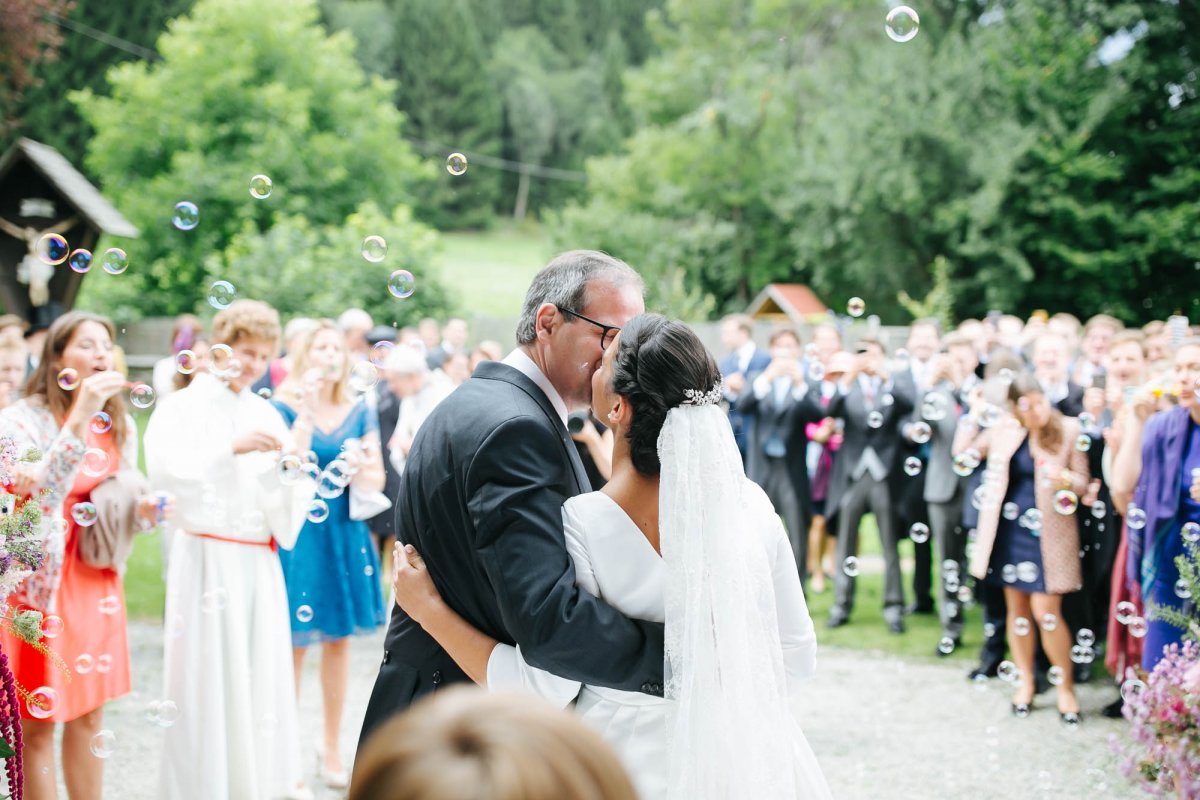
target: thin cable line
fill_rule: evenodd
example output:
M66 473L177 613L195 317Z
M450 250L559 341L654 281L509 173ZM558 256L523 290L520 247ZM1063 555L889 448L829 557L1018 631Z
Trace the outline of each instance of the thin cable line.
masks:
M127 40L115 36L81 23L47 12L46 17L51 21L63 27L108 45L125 51L141 58L152 61L161 60L161 56L157 53Z

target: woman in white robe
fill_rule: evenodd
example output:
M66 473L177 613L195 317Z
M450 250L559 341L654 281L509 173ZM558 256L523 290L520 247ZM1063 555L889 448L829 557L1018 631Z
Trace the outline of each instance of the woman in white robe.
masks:
M147 468L154 487L176 496L176 526L167 581L164 701L158 720L166 729L159 797L171 800L256 800L312 797L304 785L299 750L287 596L276 547L292 548L315 489L311 478L284 485L276 474L280 452L291 449L291 435L276 409L248 389L262 374L276 349L279 331L278 314L262 302L238 301L214 318L214 344L224 343L233 353L216 348L209 374L198 374L190 386L164 399L151 419L144 440Z

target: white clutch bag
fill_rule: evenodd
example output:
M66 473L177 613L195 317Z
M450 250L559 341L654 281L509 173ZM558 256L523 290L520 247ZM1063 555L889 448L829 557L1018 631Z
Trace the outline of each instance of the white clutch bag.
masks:
M351 484L349 494L349 515L352 520L361 521L370 519L391 508L393 504L382 491L368 491L360 489Z

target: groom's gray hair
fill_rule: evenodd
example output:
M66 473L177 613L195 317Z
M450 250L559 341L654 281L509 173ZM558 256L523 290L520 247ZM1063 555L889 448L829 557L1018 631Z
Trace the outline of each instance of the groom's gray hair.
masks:
M538 309L544 304L549 303L577 313L587 306L587 289L592 282L601 282L616 286L632 285L644 292L644 282L638 273L626 263L603 252L588 250L575 250L561 253L549 262L534 278L526 294L516 332L516 340L521 346L536 340L536 318Z

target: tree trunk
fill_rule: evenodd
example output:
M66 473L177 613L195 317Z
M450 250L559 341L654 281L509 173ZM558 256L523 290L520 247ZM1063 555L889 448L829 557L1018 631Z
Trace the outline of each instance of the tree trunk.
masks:
M521 167L517 194L513 212L513 218L517 221L522 221L526 218L530 177L527 167Z

